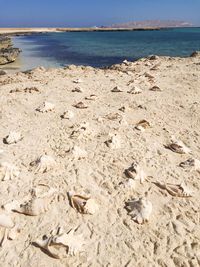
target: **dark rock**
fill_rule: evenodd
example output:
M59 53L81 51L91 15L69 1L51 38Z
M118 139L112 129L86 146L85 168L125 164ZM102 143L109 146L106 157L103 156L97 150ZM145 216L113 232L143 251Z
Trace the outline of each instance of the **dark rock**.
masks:
M147 58L150 60L156 60L160 58L156 55L151 55Z
M194 52L189 56L192 57L200 57L200 51L196 51Z
M12 48L8 48L2 49L0 51L0 65L2 65L10 63L15 61L21 51L21 50L17 48L14 48L10 47Z
M6 71L2 70L0 70L0 77L2 75L6 75L8 73Z
M5 49L11 47L12 45L11 39L8 37L3 37L5 36L1 37L0 38L0 49Z

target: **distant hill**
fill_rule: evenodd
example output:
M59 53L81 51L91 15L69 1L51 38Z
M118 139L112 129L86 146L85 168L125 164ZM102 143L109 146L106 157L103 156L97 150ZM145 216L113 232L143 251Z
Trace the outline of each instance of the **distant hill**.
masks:
M147 20L143 21L135 21L124 23L115 24L107 26L104 27L107 28L157 28L174 27L191 27L192 25L191 23L183 21L167 20L163 21L159 20Z

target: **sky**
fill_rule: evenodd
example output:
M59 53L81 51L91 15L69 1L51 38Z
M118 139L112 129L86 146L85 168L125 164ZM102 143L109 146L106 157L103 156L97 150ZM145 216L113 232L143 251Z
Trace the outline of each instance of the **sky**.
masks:
M131 21L150 20L183 20L194 24L200 26L200 0L0 0L0 27L88 27L95 26L110 25L114 23L118 23Z

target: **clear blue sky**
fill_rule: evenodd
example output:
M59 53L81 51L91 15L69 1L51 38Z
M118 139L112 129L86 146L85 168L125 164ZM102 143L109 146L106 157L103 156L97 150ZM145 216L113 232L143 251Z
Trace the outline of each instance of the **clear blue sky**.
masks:
M108 25L114 23L136 20L158 19L163 20L167 19L184 20L195 24L200 25L200 0L0 0L0 27L35 27L46 26L59 27L93 26Z

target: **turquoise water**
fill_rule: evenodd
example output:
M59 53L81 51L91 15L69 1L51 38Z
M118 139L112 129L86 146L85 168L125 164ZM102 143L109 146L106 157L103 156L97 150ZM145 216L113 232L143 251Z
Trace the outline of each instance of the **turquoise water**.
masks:
M15 46L21 48L23 52L20 57L21 69L27 69L42 65L48 67L55 67L64 66L69 64L84 65L88 65L96 67L102 67L121 62L125 59L131 60L135 60L139 58L153 54L171 56L189 56L194 50L200 50L200 28L181 28L177 29L170 29L155 31L109 32L79 32L57 33L33 34L35 35L16 37L13 39Z

